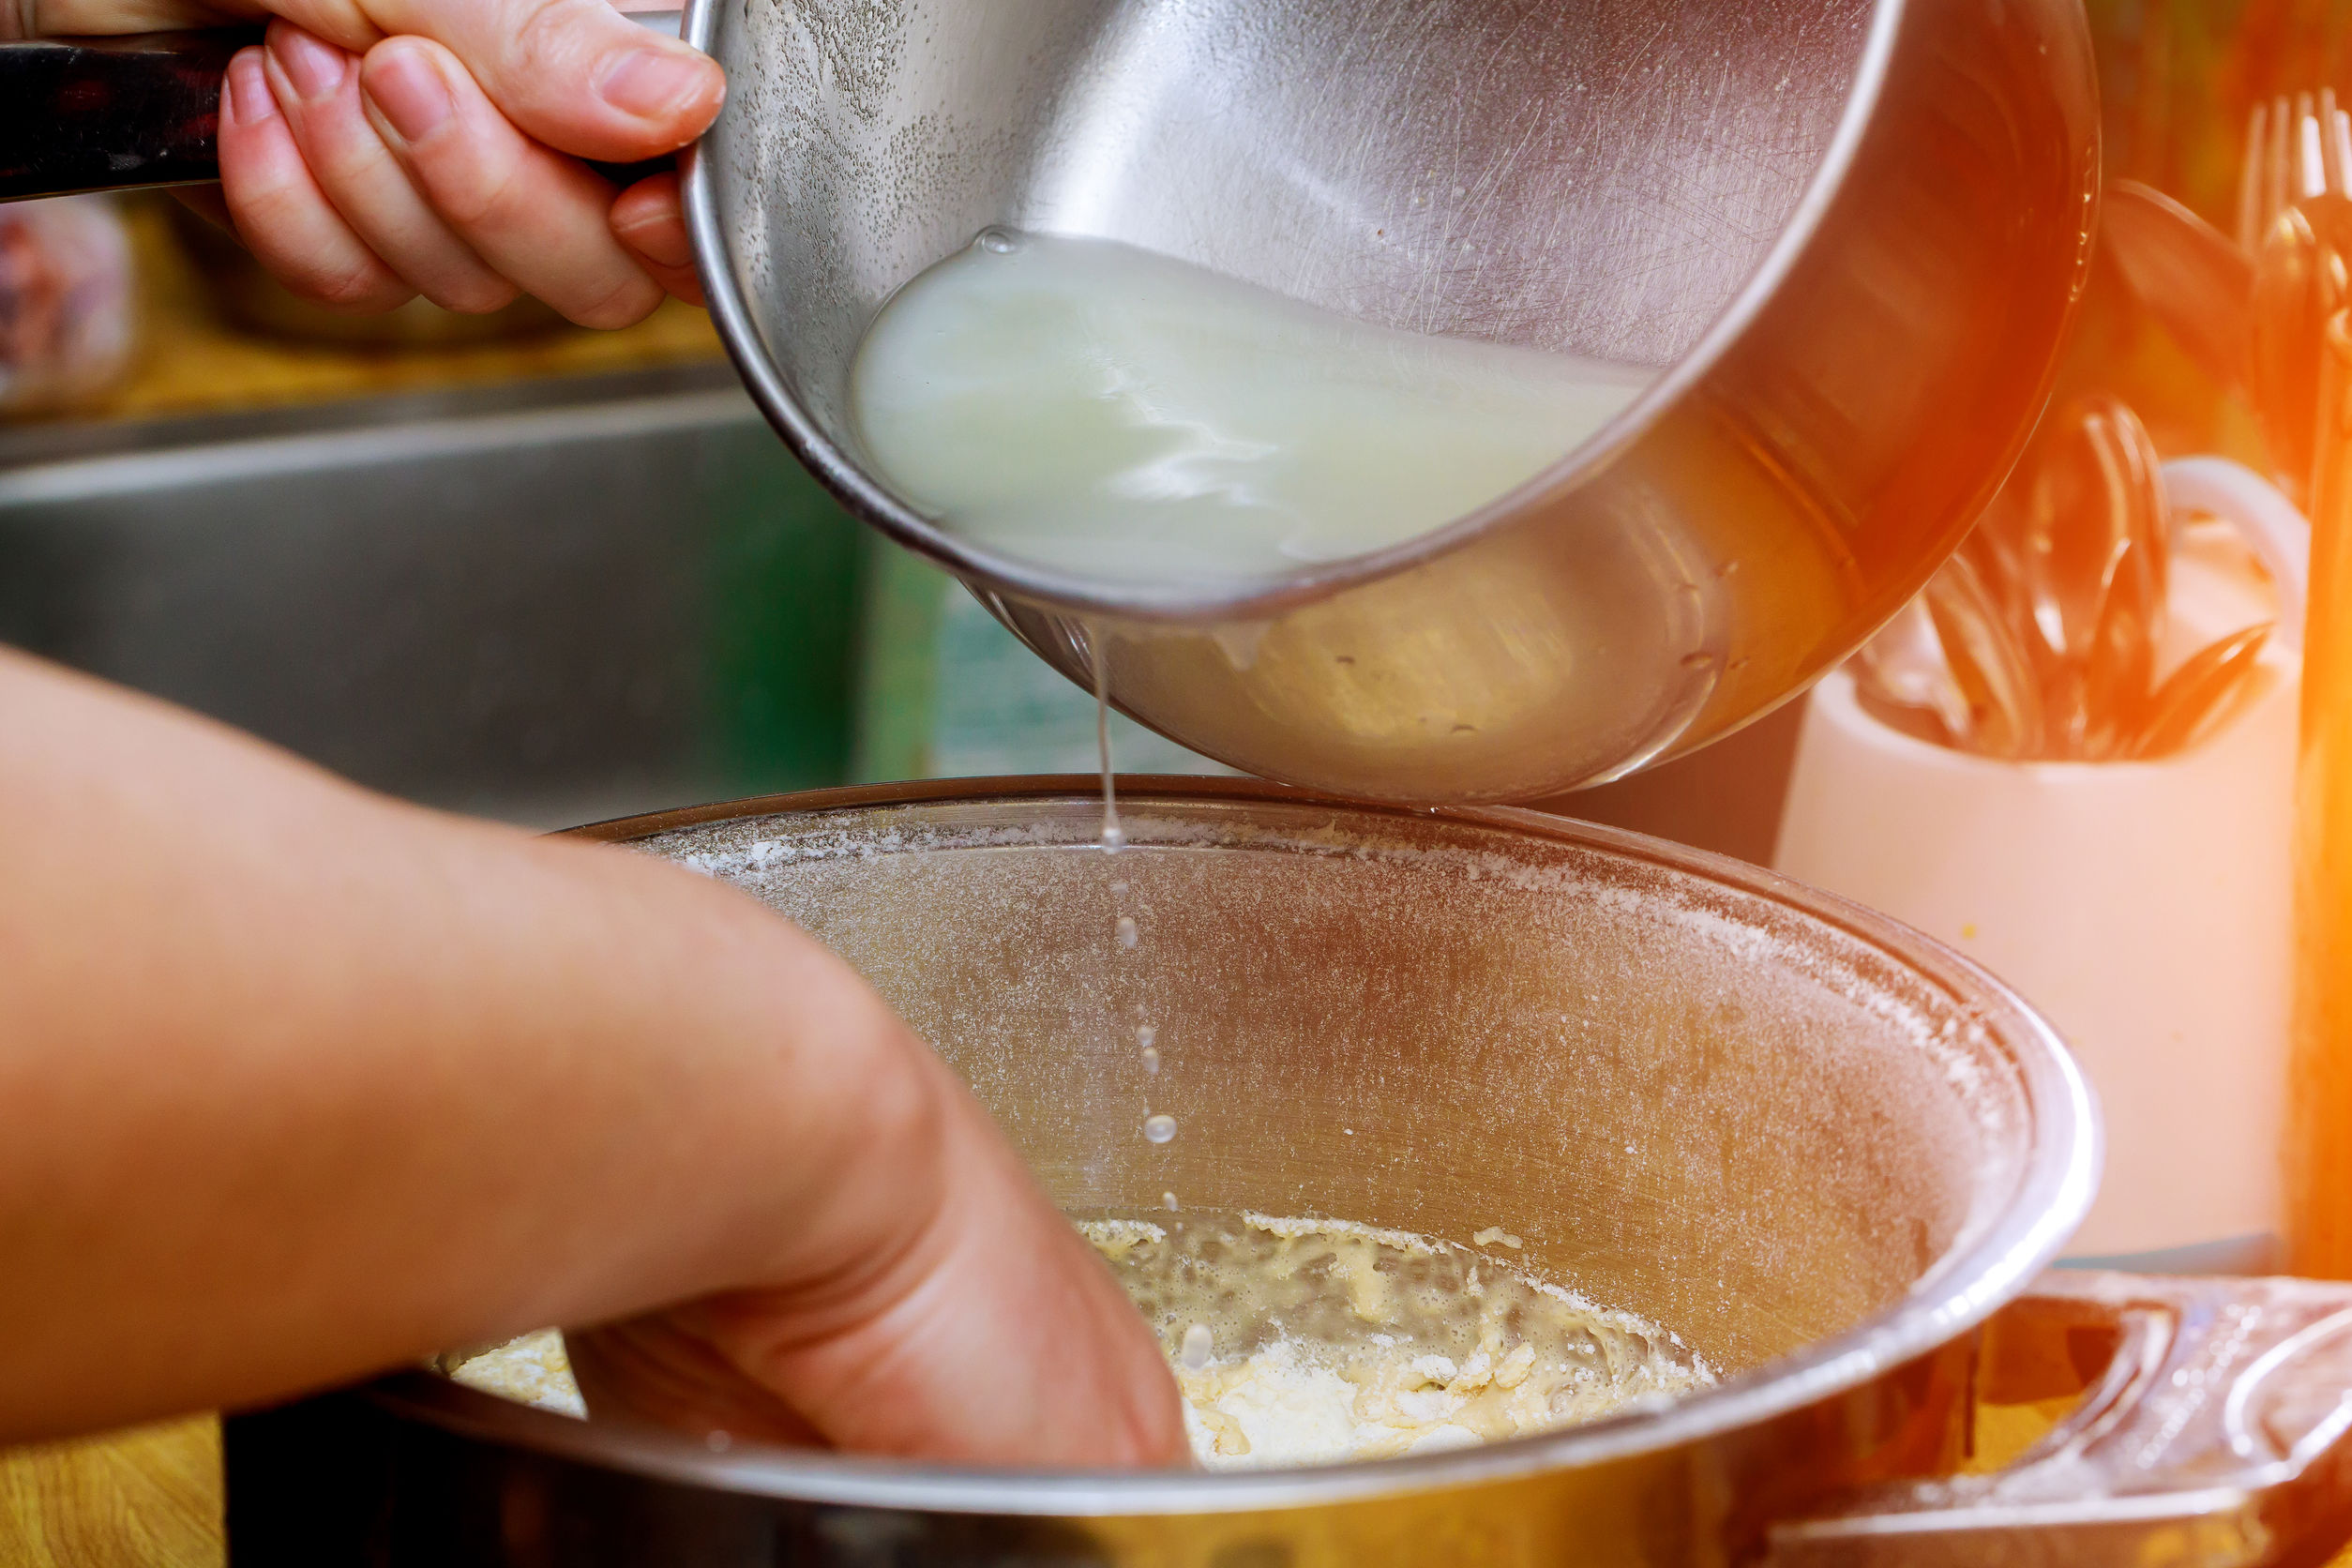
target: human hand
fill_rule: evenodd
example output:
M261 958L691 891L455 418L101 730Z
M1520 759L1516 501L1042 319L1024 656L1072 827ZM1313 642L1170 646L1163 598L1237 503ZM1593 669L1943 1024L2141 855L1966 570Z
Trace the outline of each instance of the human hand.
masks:
M591 1326L572 1339L592 1409L681 1428L952 1461L1094 1467L1175 1463L1185 1448L1176 1387L1151 1331L949 1070L839 958L746 895L648 856L432 814L372 796L217 726L0 650L0 1105L26 1108L0 1139L0 1444L271 1401L552 1323Z
M654 175L621 191L581 160L627 164L681 148L715 120L726 89L721 70L703 54L632 23L605 0L0 0L0 17L15 7L23 31L52 35L123 32L270 17L265 45L241 51L228 69L220 106L220 210L257 260L297 294L354 314L386 311L419 294L457 311L488 312L528 292L580 324L611 328L641 320L668 292L700 304L674 174Z
M968 1462L1093 1468L1179 1462L1187 1450L1165 1364L1121 1289L1070 1223L1046 1201L962 1084L926 1052L925 1108L872 1106L836 1187L847 1209L835 1220L834 1239L793 1265L797 1286L731 1290L646 1316L565 1334L570 1362L592 1415L638 1419L697 1435Z

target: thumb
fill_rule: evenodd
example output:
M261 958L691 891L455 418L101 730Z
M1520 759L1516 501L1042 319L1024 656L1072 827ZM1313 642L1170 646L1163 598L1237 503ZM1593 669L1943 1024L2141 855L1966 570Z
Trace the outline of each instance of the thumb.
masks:
M893 1221L912 1232L842 1274L785 1288L735 1290L567 1339L592 1410L637 1417L693 1432L718 1431L776 1442L815 1441L852 1451L969 1463L1093 1468L1170 1465L1187 1456L1177 1390L1157 1343L1105 1264L1039 1189L963 1087L934 1063L936 1179L893 1184Z
M369 20L385 34L421 34L455 53L495 104L523 132L559 151L603 161L631 162L675 150L700 135L716 116L725 94L724 74L715 62L692 48L629 20L604 0L363 0Z

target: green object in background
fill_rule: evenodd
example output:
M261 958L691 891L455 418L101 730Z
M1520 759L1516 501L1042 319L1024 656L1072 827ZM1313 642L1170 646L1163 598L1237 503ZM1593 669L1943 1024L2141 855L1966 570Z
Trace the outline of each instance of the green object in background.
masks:
M802 467L755 447L749 457L725 450L705 459L727 466L704 487L720 503L706 523L706 738L712 773L741 793L778 792L836 785L849 777L863 578L870 560L865 533Z
M1094 701L1039 659L943 570L858 525L800 465L755 444L704 452L694 489L716 499L703 524L704 761L711 775L739 795L913 778L1095 771L1097 752ZM1114 766L1128 773L1220 774L1231 771L1114 713L1111 727Z
M852 777L862 781L1096 771L1096 708L1093 698L1048 667L942 570L877 536L869 539ZM1224 774L1231 771L1114 713L1110 719L1114 767L1124 773Z
M953 584L946 575L909 551L873 535L865 541L864 610L857 684L855 737L850 772L855 782L878 782L927 777L942 588Z

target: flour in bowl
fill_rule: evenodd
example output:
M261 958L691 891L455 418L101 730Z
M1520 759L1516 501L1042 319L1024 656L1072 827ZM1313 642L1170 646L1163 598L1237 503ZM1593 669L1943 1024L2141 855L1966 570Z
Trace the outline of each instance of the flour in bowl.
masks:
M1206 1469L1281 1468L1426 1454L1559 1429L1712 1383L1712 1371L1673 1334L1631 1314L1606 1309L1467 1246L1345 1222L1190 1213L1078 1222L1162 1341L1184 1400L1184 1421L1197 1460ZM574 1415L585 1413L558 1334L547 1330L471 1357L446 1359L455 1380L488 1393ZM1481 1237L1518 1245L1498 1229Z
M1607 1310L1464 1246L1359 1225L1246 1214L1080 1222L1169 1350L1196 1456L1206 1469L1276 1468L1425 1454L1552 1430L1688 1392L1714 1380L1707 1364L1668 1332L1629 1314Z
M570 1368L566 1350L559 1331L543 1329L475 1355L443 1358L450 1378L462 1384L518 1402L580 1418L586 1417L585 1406Z

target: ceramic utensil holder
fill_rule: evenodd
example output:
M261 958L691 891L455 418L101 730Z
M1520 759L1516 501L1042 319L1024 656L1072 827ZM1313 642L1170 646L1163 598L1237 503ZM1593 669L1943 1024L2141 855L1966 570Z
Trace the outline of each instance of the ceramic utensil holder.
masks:
M1864 710L1846 671L1828 676L1810 697L1774 864L1785 873L1887 912L1947 942L2014 986L2058 1025L2086 1066L2103 1105L2108 1148L2102 1196L2073 1246L2074 1258L2166 1272L2265 1273L2276 1267L2283 1202L2280 1159L2286 1080L2292 942L2290 843L2299 691L2298 649L2274 645L2218 731L2198 747L2156 761L2111 763L2000 761L1954 750L1896 731ZM2184 637L2211 639L2263 617L2229 571L2192 556L2177 568L2173 612Z

